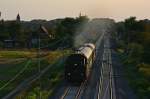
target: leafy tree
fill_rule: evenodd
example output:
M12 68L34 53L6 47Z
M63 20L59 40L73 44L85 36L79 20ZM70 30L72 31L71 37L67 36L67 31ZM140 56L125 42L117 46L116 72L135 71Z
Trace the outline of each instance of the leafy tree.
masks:
M56 38L61 39L59 38L67 37L66 44L69 44L71 47L73 44L73 39L74 35L79 27L89 20L86 16L80 16L76 18L70 18L68 17L62 20L60 24L57 26L56 31Z
M150 86L149 81L150 81L149 77L150 63L150 21L146 19L144 20L136 20L136 17L131 17L120 23L117 23L117 29L120 34L120 35L117 36L121 36L121 40L119 40L125 42L122 44L118 43L119 45L123 45L121 47L124 49L126 49L125 52L127 52L127 57L125 61L127 64L127 68L126 66L127 71L131 72L128 77L130 78L130 83L131 83L133 88L135 88L135 90L139 96L140 99L149 99L150 97L149 92L150 92L149 88ZM138 79L135 79L135 75L138 75Z
M9 34L6 30L6 27L4 21L2 21L4 20L0 21L0 40L1 42L6 39L8 39L10 35Z
M125 26L127 31L133 31L137 30L137 26L136 28L137 24L136 17L131 17L127 19L125 19Z
M128 54L129 58L130 59L131 59L135 62L140 62L142 58L142 55L144 51L143 46L139 44L135 43L131 43L130 45L129 43L129 56Z
M76 18L76 20L79 26L80 25L81 25L88 22L89 20L90 19L86 16L80 16Z

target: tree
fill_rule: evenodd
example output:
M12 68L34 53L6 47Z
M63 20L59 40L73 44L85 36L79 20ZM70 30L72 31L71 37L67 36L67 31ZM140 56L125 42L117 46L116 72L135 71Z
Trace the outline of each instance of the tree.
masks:
M139 33L138 40L139 38L139 43L143 45L144 47L143 60L144 61L150 63L150 32L141 32L143 33Z
M138 28L136 27L137 25L136 17L131 17L127 19L125 19L125 26L127 31L134 31Z
M5 39L9 39L10 37L9 31L8 33L6 30L6 26L3 20L1 20L0 23L0 40L2 43Z
M79 23L79 25L86 23L90 20L89 19L87 16L84 16L80 15L80 16L76 18L77 23Z
M137 62L141 62L142 56L144 52L144 49L142 45L136 43L132 43L128 45L129 49L129 55L128 53L129 61L139 63Z

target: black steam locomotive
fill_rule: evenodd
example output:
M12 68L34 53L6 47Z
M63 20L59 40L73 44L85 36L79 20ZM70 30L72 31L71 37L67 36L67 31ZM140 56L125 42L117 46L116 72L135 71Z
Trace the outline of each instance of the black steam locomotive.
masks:
M85 44L72 54L69 56L68 57L65 64L65 79L69 82L76 83L80 83L87 79L89 75L91 68L92 70L92 65L94 61L95 57L95 45L90 43L86 43L88 44Z

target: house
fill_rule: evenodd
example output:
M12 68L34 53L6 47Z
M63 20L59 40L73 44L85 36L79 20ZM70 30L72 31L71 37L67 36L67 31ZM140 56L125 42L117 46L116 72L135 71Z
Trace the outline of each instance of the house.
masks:
M13 48L15 45L15 41L10 39L6 40L4 40L4 44L3 42L4 45L4 48Z

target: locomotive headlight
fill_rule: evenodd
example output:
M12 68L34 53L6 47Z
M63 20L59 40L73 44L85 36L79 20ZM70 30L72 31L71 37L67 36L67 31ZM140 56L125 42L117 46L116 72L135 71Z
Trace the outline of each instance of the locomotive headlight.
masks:
M78 66L78 64L74 64L74 66Z
M69 76L72 74L70 73L66 74Z

